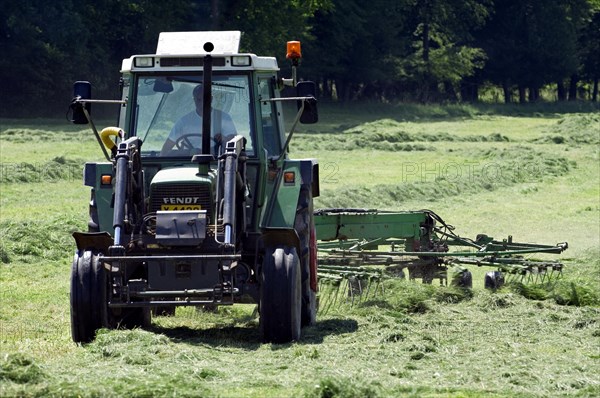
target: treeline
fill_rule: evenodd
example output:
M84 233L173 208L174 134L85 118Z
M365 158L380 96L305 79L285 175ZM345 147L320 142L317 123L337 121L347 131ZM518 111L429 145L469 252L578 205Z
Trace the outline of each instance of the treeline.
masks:
M556 100L598 100L598 81L600 77L600 0L369 0L73 0L43 1L39 0L0 0L0 117L48 116L66 107L74 80L89 80L94 84L94 97L117 97L120 61L132 54L154 53L159 32L195 30L242 30L242 51L277 56L285 69L285 41L293 39L302 40L304 57L300 77L318 81L322 97L335 101L361 100L438 102L445 101L479 101L489 92L498 92L498 100L506 102L539 101L541 92L550 90Z

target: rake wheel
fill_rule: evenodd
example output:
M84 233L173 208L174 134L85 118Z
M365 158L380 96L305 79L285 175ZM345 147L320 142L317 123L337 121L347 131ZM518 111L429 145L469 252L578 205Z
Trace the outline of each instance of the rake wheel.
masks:
M484 287L487 289L496 290L500 288L504 285L505 281L504 276L501 271L490 271L485 274L484 283Z

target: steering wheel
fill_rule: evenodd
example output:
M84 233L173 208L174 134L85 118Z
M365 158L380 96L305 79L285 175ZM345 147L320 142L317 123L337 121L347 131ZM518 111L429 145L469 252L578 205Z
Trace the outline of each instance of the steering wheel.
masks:
M177 138L173 147L171 151L175 150L180 151L192 152L199 149L192 144L192 140L199 142L202 140L202 134L192 133L190 134L185 134ZM211 149L211 151L218 151L216 149L235 136L235 134L225 135L219 133L214 136L210 139L215 143L216 147Z
M195 148L190 139L190 138L195 137L198 139L198 142L201 142L202 137L201 134L185 134L179 137L178 137L174 145L175 148L180 151L191 151Z

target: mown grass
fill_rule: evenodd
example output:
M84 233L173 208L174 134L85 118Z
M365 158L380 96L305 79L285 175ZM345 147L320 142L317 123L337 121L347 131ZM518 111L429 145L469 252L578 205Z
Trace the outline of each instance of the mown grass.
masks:
M385 292L352 302L344 297L320 315L316 326L305 329L302 341L283 345L261 344L253 304L222 308L216 313L199 312L192 308L179 308L175 317L156 317L150 330L102 330L93 343L78 347L70 339L68 302L70 267L73 250L70 232L86 227L89 190L81 185L81 175L64 169L103 158L91 133L56 122L1 121L0 126L0 162L3 172L0 184L0 396L224 396L384 397L393 396L469 397L600 396L600 152L596 139L600 134L596 115L569 103L567 110L548 105L533 108L382 106L365 104L348 109L321 107L322 125L303 126L292 144L293 157L318 157L321 167L321 194L316 206L357 206L405 210L431 208L456 227L459 234L472 237L481 232L499 238L512 234L516 240L545 243L568 241L570 247L560 258L566 263L562 280L552 284L513 284L494 292L483 290L483 268L474 268L474 290L467 292L447 287L396 280L385 281ZM389 150L394 145L423 145L427 150ZM320 295L323 309L336 291L324 288ZM356 149L342 148L354 139L360 142Z

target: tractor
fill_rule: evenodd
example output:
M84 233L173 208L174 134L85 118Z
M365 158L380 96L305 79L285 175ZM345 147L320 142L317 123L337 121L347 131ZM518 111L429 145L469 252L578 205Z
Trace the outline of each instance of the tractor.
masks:
M177 306L215 307L240 303L258 304L260 337L264 343L284 343L300 339L302 327L316 323L317 259L313 199L319 195L319 166L315 159L292 160L288 155L289 142L298 123L315 123L318 119L314 82L298 81L295 73L301 57L300 42L288 42L286 57L292 62L292 78L280 78L276 58L239 52L240 32L161 32L155 54L135 55L123 60L120 80L121 98L116 100L92 99L90 82L75 81L70 120L76 124L89 124L103 152L106 161L85 163L84 184L90 188L88 231L73 232L76 248L71 271L70 302L72 340L78 343L91 342L100 328L147 327L153 314L173 314ZM98 131L91 116L92 104L112 104L119 108L118 124ZM290 100L298 109L290 131L284 132L282 104Z
M79 344L92 341L100 328L147 327L153 314L173 314L177 305L210 308L238 303L258 303L260 336L264 343L285 343L300 339L302 327L316 323L318 285L334 285L334 303L341 289L349 293L345 296L369 298L370 282L390 277L417 279L471 289L473 276L464 266L483 266L496 268L485 275L484 287L496 291L508 281L545 283L562 275L563 263L533 256L561 253L569 247L566 242L551 245L515 242L511 235L501 241L480 233L474 240L457 235L454 228L431 210L395 211L353 208L313 209L313 198L319 197L319 168L316 159L290 160L288 146L298 123L317 123L316 83L296 79L301 52L300 42L288 42L286 58L291 59L291 78L278 77L277 59L239 52L240 31L217 32L161 32L155 54L135 55L122 61L121 98L117 100L92 99L90 82L81 81L74 83L74 97L70 106L72 123L90 125L107 161L85 163L83 183L91 188L88 231L73 233L77 248L72 265L70 301L72 339ZM120 108L117 126L97 130L91 116L91 104L114 104ZM284 131L282 103L288 101L298 108L289 132Z

